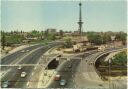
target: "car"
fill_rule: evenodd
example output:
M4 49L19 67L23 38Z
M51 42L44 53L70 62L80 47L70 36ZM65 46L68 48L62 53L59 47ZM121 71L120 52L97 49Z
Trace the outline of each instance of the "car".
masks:
M21 70L23 68L20 66L16 69Z
M28 52L29 52L29 50L25 50Z
M65 86L66 84L66 80L65 79L61 79L59 83L61 86Z
M9 81L6 81L2 83L1 87L3 88L7 88L9 85Z
M21 75L22 79L24 77L26 77L27 73L26 72L22 72Z
M61 77L58 73L56 76L55 74L54 80L56 81L60 80Z

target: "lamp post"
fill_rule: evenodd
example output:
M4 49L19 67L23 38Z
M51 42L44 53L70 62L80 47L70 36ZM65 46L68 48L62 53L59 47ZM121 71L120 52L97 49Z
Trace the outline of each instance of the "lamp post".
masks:
M111 85L110 87L111 83L111 78L110 80L111 74L111 60L113 59L109 59L109 71L108 69L109 76L108 81L109 79L109 89L111 89Z

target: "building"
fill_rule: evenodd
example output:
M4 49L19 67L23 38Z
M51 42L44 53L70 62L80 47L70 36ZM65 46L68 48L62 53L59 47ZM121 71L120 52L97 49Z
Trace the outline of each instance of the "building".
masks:
M56 29L54 29L50 28L52 29L47 29L47 31L50 35L51 33L54 34L56 33Z

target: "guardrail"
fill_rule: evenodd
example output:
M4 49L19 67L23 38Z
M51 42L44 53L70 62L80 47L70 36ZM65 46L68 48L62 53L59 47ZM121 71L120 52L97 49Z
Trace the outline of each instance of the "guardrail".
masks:
M98 55L95 59L94 62L94 68L99 77L103 80L103 77L101 76L99 70L98 72L95 66L96 61L101 57L108 53L116 52L118 51L122 51L127 48L123 48L121 49L115 50L117 49L110 51L108 51Z

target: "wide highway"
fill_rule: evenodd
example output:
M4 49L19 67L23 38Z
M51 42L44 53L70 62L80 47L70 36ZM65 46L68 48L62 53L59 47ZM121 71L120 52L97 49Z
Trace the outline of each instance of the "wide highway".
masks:
M3 83L5 81L9 81L9 86L7 87L12 88L22 88L27 87L27 83L31 77L32 73L33 70L35 66L22 66L24 67L20 70L16 69L19 67L17 66L9 66L10 70L1 78L1 83ZM62 44L58 42L55 42L51 43L45 46L40 45L42 44L32 47L30 47L23 50L27 50L31 51L32 50L31 54L30 52L29 55L25 56L21 61L20 60L18 64L20 65L21 64L36 64L39 60L39 59L43 53L44 53L49 49L57 45L58 45ZM13 62L14 61L21 56L22 56L23 53L20 51L17 52L11 55L8 55L11 57L7 57L1 60L3 60L1 63L1 65L5 65L6 63L6 65L10 63L11 63L10 58ZM28 75L24 78L21 78L21 72L26 72L27 74ZM34 48L34 52L33 50ZM18 55L20 56L17 56Z

